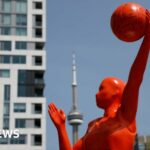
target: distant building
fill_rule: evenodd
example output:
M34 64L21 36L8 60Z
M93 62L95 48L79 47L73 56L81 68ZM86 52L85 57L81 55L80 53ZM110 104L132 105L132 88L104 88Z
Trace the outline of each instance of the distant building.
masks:
M146 136L139 136L138 139L139 146L139 150L150 150L150 135Z
M19 138L9 137L4 137L4 135L0 134L0 150L46 150L46 113L45 109L46 105L46 99L44 96L44 74L46 67L46 52L44 48L46 37L46 0L0 0L0 130L19 130L20 134Z

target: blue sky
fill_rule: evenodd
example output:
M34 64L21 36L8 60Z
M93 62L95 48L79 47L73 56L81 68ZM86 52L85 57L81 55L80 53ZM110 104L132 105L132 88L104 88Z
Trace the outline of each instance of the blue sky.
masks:
M95 102L95 94L101 81L106 77L113 76L120 78L125 81L127 80L130 67L138 51L141 41L141 40L131 43L126 43L117 39L112 32L110 26L110 19L111 15L115 9L117 7L121 4L129 1L121 0L57 0L47 0L47 42L46 46L47 54L47 69L45 77L46 86L45 90L45 94L47 98L47 103L54 102L59 107L65 110L65 113L68 114L71 108L72 98L71 84L72 82L72 51L76 53L77 70L78 92L78 104L79 110L84 114L84 123L80 126L79 134L80 138L85 132L89 121L102 115L103 111L97 108ZM140 90L139 105L137 116L137 125L139 134L150 134L150 118L149 120L150 110L149 108L150 104L150 62L149 60L142 85ZM59 150L56 130L49 118L47 113L47 150ZM150 0L136 0L135 2L140 4L150 10ZM67 128L71 142L72 140L71 133L73 132L67 122Z

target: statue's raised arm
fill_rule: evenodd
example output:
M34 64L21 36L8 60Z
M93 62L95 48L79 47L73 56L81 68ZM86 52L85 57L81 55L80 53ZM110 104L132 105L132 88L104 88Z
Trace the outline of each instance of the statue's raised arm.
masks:
M137 110L138 103L138 99L139 89L143 79L144 73L148 59L149 52L150 48L150 14L148 10L146 10L147 19L147 23L146 27L145 34L144 38L138 53L131 67L131 71L130 69L128 80L123 93L122 98L122 102L120 110L123 117L127 122L131 123L135 118Z

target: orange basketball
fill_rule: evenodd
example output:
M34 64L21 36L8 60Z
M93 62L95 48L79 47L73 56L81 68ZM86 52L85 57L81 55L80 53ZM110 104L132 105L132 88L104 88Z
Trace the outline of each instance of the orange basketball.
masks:
M127 42L131 42L135 41L139 39L144 35L146 23L146 15L145 8L138 4L129 2L130 3L125 3L118 7L114 12L111 17L111 27L113 32L119 39Z

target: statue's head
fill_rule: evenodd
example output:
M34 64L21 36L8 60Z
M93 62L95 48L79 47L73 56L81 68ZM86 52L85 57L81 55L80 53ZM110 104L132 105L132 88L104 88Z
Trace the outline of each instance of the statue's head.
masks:
M101 83L98 91L96 95L96 100L97 106L103 109L106 109L113 104L117 104L120 105L121 103L121 99L122 95L125 85L125 83L121 80L117 78L113 77L108 77L104 79Z

